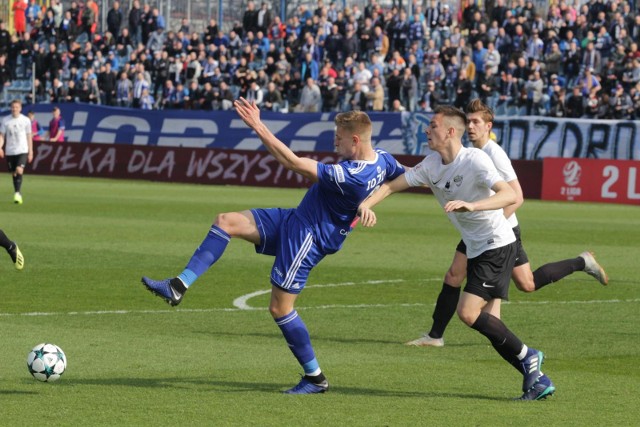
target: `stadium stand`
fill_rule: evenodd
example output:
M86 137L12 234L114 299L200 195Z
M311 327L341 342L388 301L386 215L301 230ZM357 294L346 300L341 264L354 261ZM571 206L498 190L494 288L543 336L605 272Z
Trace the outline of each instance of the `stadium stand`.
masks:
M276 111L342 111L353 108L376 111L432 111L437 104L464 105L469 98L477 96L494 108L499 115L546 115L554 117L584 117L606 119L640 119L640 14L633 3L618 0L578 2L567 0L547 2L545 10L526 0L463 1L459 4L433 0L384 6L371 0L362 9L356 5L339 10L337 3L318 0L314 7L301 4L282 19L265 3L247 2L241 19L224 28L211 18L201 31L192 30L188 19L166 20L157 7L134 0L124 8L116 1L108 1L99 9L94 0L66 2L52 1L50 7L33 10L40 0L32 0L26 12L26 32L7 31L5 23L0 24L0 55L5 56L6 70L0 65L0 108L16 97L27 102L79 102L151 109L229 109L236 96L252 97L263 107ZM382 86L382 101L372 89Z

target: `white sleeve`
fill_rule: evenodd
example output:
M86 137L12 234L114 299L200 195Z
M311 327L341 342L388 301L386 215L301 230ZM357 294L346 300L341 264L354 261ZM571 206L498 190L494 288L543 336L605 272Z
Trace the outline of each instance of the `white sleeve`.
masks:
M407 170L405 173L405 178L408 184L412 187L416 187L424 185L429 185L430 183L428 175L428 171L426 165L426 158L424 160L412 168Z
M488 188L492 188L497 182L505 180L499 173L491 159L486 153L478 149L476 153L476 158L473 164L476 169L476 174L480 182L484 183Z
M490 156L498 172L501 176L506 182L510 182L518 179L510 159L504 150L496 144L496 147L491 151Z
M23 121L24 125L25 131L27 135L32 134L32 129L31 120L27 117L25 115L25 120Z

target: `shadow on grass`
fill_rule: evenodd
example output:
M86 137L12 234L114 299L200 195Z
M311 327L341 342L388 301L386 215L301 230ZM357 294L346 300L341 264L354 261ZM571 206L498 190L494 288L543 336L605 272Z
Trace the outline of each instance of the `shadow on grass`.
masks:
M73 387L80 385L99 386L111 386L150 388L183 389L191 389L198 388L202 392L231 393L238 393L257 392L273 394L278 394L296 384L278 384L230 381L211 379L173 377L175 378L135 378L73 379L59 385ZM495 401L502 401L509 400L502 397L468 393L456 393L432 391L405 391L343 386L332 386L327 395L382 397L420 398L452 398Z

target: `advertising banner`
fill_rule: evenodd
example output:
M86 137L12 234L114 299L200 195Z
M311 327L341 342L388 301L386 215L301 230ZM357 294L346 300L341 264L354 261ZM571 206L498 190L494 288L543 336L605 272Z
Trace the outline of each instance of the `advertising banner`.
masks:
M277 187L307 188L311 183L299 175L284 169L266 150L237 150L173 147L138 146L115 144L110 145L37 142L34 145L34 160L28 167L29 174L54 175L109 178L138 179L157 181L227 185L247 185ZM527 198L540 198L542 163L538 161L522 161L514 160L513 165ZM300 156L309 157L323 163L335 163L340 160L336 153L298 152ZM396 159L405 166L412 167L422 160L423 156L395 155ZM422 188L415 191L422 192L430 192Z
M543 162L542 199L547 200L578 201L632 204L640 205L640 161L606 160L584 159L545 158Z
M141 179L160 181L211 184L245 185L284 187L308 187L311 183L301 176L285 169L266 151L232 150L173 147L165 147L37 142L34 146L34 160L28 167L30 173L56 175L110 178ZM300 156L312 158L323 163L334 163L340 160L336 153L299 152ZM395 156L405 166L412 166L418 163L422 158L414 156Z

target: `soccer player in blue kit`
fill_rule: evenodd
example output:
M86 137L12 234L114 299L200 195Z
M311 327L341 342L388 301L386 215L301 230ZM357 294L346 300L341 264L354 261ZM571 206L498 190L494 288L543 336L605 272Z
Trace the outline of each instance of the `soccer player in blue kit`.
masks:
M338 251L355 223L358 206L386 180L393 179L404 173L404 168L390 154L378 149L373 149L371 139L372 125L367 113L354 111L337 114L335 118L335 150L344 160L336 164L323 164L309 158L299 157L270 131L260 119L260 112L255 104L241 98L234 103L237 113L248 126L255 131L271 155L287 169L306 177L313 183L298 206L292 209L270 208L218 214L213 225L183 271L177 277L158 281L143 277L142 282L147 289L174 306L179 304L188 288L221 257L231 238L239 238L254 244L257 253L276 256L270 277L272 286L269 310L295 357L302 367L305 374L297 385L284 393L303 394L324 393L328 388L328 383L317 362L306 325L294 308L295 300L304 287L311 269L327 255Z

